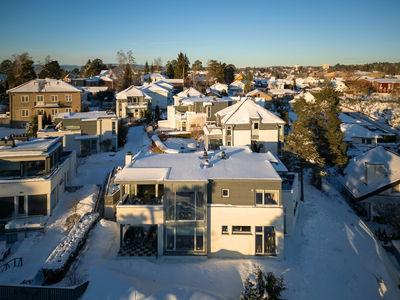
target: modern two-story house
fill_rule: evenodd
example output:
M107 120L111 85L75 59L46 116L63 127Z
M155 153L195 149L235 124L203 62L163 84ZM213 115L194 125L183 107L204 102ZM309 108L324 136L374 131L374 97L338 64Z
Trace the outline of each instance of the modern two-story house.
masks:
M0 218L3 222L3 227L6 223L6 233L8 236L8 242L13 242L22 239L28 235L28 231L35 230L35 226L29 223L29 218L49 216L63 195L65 188L75 176L76 155L76 151L63 151L62 142L62 138L58 137L36 138L30 139L25 135L19 136L10 136L6 139L0 140ZM27 226L18 226L18 218L28 219L21 223Z
M51 79L45 78L47 79L35 79L7 91L10 96L10 101L11 127L18 128L24 128L34 115L42 115L45 113L54 117L57 113L72 112L81 112L81 98L82 90L68 83L61 80Z
M104 111L92 111L94 112L71 113L60 113L55 116L54 121L55 126L45 128L43 129L40 125L37 133L37 137L57 136L62 136L64 150L72 151L75 150L78 155L86 156L104 151L117 151L118 147L118 126L119 118L117 118L115 114ZM39 123L41 123L39 115Z
M116 206L116 220L121 232L120 255L127 256L143 255L148 249L141 248L150 240L151 253L163 256L245 257L254 255L283 257L284 243L284 233L293 234L297 212L297 174L278 175L278 171L286 173L286 167L271 153L255 153L246 147L225 147L216 152L203 152L171 154L147 154L140 153L133 157L131 153L127 153L125 166L116 176L114 184L119 184L120 203ZM138 253L135 248L141 249Z

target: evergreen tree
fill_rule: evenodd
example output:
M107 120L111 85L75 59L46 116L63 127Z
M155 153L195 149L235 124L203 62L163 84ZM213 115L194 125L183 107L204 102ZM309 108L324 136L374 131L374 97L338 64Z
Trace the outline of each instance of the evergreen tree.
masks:
M152 62L150 69L150 72L153 73L154 73L154 69L155 71L154 66Z
M293 107L298 119L293 121L293 125L290 132L285 138L286 144L283 148L283 150L291 153L299 158L300 170L301 196L301 200L304 201L303 181L304 163L307 162L317 165L322 168L325 162L318 152L318 148L314 141L314 132L309 128L312 121L312 114L311 107L307 103L305 99L301 98L295 102Z
M123 91L125 89L132 85L132 72L131 68L129 64L126 64L124 72L122 79L122 82L121 85Z
M275 276L272 272L268 272L264 277L265 284L265 288L267 295L268 295L266 299L271 300L283 300L283 298L281 298L281 293L288 289L285 287L283 275L279 277L275 277Z
M171 61L173 62L168 61L167 64L166 74L170 79L175 78L175 67L177 63L177 61L175 60Z
M226 64L224 63L219 62L217 68L217 81L221 83L225 83L225 70Z
M257 294L256 290L255 285L250 279L248 276L243 283L244 287L244 291L242 291L240 296L239 299L242 300L256 300L257 298Z
M176 78L180 78L184 79L184 84L186 80L187 80L190 62L186 55L181 52L178 56L176 63L176 65L174 71L174 77Z
M37 136L38 126L38 117L37 115L33 115L30 121L30 122L27 123L26 128L27 133L29 137L35 137Z
M160 110L158 105L156 105L155 110L155 117L157 121L160 120L161 114Z
M150 72L149 67L147 60L145 63L144 70L144 75L145 75L149 74L149 70Z
M342 122L338 115L341 113L340 104L339 93L332 88L329 81L327 83L320 92L314 94L316 106L321 113L319 117L321 121L321 125L324 129L323 131L324 139L326 144L321 145L323 148L320 153L327 163L336 165L343 170L346 166L348 162L348 159L346 155L346 151L347 147L345 141L344 142L345 135L341 130L340 126Z
M245 84L244 91L245 92L247 93L251 91L251 88L253 80L253 73L249 71L246 74L246 80Z
M44 126L48 124L48 120L47 113L48 112L44 111L42 119L42 128L46 127Z
M31 80L36 79L36 77L37 77L33 66L34 62L33 60L27 59L29 60L25 60L22 64L21 69L19 73L19 79L21 83L22 84Z
M236 69L234 65L232 64L227 64L225 68L225 83L229 85L230 84L234 81L235 75L235 71Z
M41 79L47 78L60 79L61 77L62 71L63 71L59 65L58 61L48 61L42 68L42 69L39 74L39 78L43 78Z

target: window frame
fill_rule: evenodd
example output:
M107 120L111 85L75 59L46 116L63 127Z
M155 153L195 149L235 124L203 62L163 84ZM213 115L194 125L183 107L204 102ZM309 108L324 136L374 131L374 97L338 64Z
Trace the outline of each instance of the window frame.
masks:
M58 102L58 95L51 95L51 102Z
M72 102L72 95L65 95L65 101L68 102Z
M51 116L56 116L54 115L58 114L58 108L52 108L51 111Z
M21 103L29 103L29 95L21 95Z
M37 109L36 112L37 115L44 115L44 109Z
M43 102L44 104L44 96L42 95L36 95L36 102Z
M242 225L232 225L232 234L247 234L252 235L252 230L251 226L247 225L246 226ZM243 230L245 229L250 229L248 230ZM240 230L235 230L235 229L239 229Z
M29 109L21 109L21 117L29 117Z
M268 205L279 206L279 191L275 190L268 190L256 189L255 192L255 205L258 206L263 206ZM276 204L270 203L266 203L265 198L265 194L269 194L268 193L277 195L276 196ZM257 203L257 194L261 194L260 193L262 194L262 203Z
M228 225L222 225L221 228L221 234L225 235L229 235L229 229Z
M68 113L72 113L72 108L66 108L65 111L66 113L70 112Z
M230 198L230 190L228 189L221 189L221 197L224 198ZM224 191L227 191L227 195L224 195Z

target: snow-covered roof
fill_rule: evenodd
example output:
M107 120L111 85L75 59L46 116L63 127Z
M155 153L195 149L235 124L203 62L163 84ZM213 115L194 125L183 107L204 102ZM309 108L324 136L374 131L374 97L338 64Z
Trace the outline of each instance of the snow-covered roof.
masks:
M204 97L205 95L199 92L199 91L192 87L190 87L190 88L183 91L175 95L179 98L197 97Z
M216 114L222 117L221 123L226 124L249 124L251 121L251 119L260 119L261 123L280 124L285 124L285 122L280 118L273 114L250 99L244 99L235 104L221 110Z
M292 94L296 94L296 92L288 89L270 89L268 92L274 95L279 95Z
M60 141L63 137L51 137L47 138L32 138L28 140L30 141L25 141L15 140L15 144L14 147L5 145L0 147L0 157L13 157L18 156L22 157L31 156L40 156L45 154L52 148L57 145L61 145Z
M255 94L260 93L265 95L271 97L271 96L264 92L257 89L254 89L254 90L247 93L246 96L251 96Z
M341 113L340 112L339 117L342 121L342 123L353 124L364 125L366 126L371 125L370 123L364 120L360 119L355 119L343 113Z
M265 153L253 153L247 145L241 147L222 147L221 151L208 152L209 167L205 166L202 152L170 154L140 154L117 175L115 182L144 181L207 181L210 179L238 179L273 180L282 180L272 164L280 164L274 155L269 152ZM227 159L222 159L221 154L222 150L226 152Z
M95 93L107 91L109 90L109 88L105 86L91 86L87 87L79 87L84 91L86 91L91 93Z
M151 73L141 76L142 81L143 80L147 80L150 76L150 78L160 80L168 78L167 76L157 73Z
M174 87L174 85L166 82L164 81L156 81L158 82L149 83L151 84L144 83L143 86L137 88L146 93L151 92L155 93L162 92L167 92L171 91Z
M365 138L381 138L381 137L378 133L373 132L366 128L360 125L356 124L342 123L341 126L341 130L345 135L345 141L352 141L353 136L354 137Z
M117 116L113 113L108 113L105 111L93 111L91 112L83 112L75 113L69 112L63 113L59 113L55 115L55 119L71 119L90 120L96 120L99 118L117 118Z
M7 93L36 93L41 92L39 93L70 92L82 92L82 90L66 82L61 80L53 79L45 78L47 79L37 79L29 81L21 85L7 91Z
M132 85L126 89L116 94L116 99L122 100L123 99L127 99L127 97L145 97L146 95L143 91L136 87Z
M384 187L396 181L400 180L400 157L392 152L385 150L383 147L379 146L372 149L365 153L355 157L349 161L349 163L344 172L345 176L339 176L338 178L348 189L357 198L361 197L373 192L377 189ZM385 175L367 185L365 182L365 163L379 163L383 164L387 171L382 175Z

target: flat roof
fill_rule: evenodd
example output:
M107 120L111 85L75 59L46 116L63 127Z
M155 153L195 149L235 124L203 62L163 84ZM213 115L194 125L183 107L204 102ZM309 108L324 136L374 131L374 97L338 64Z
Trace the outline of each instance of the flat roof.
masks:
M264 153L253 153L248 146L236 147L221 147L221 151L208 152L209 168L205 164L206 159L203 159L203 152L167 154L168 153L161 153L147 154L141 153L117 175L115 182L144 181L201 181L205 182L211 179L223 179L272 180L282 180L273 165L276 165L280 171L287 171L283 164L270 152ZM222 159L221 155L224 150L228 159Z

